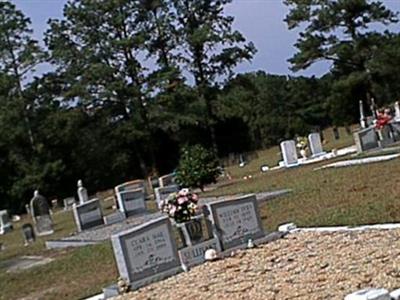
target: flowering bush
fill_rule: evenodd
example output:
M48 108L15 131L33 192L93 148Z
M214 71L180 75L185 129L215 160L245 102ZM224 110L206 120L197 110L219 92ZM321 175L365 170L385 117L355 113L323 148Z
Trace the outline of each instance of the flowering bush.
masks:
M160 202L160 208L162 212L168 213L169 217L174 219L178 223L189 221L196 213L198 206L197 204L198 200L198 196L185 188L180 190L179 192L170 194L166 199Z

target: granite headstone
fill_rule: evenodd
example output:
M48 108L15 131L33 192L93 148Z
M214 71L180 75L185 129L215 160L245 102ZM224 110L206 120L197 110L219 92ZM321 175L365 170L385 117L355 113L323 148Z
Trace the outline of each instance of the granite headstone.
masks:
M78 205L74 205L73 208L74 217L77 228L79 232L85 230L98 226L103 225L104 223L103 215L100 200L94 199Z

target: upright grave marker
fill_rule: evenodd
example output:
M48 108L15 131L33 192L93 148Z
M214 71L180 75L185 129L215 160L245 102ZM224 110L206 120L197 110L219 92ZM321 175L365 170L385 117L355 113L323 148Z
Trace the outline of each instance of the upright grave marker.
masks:
M144 188L139 188L139 189L123 191L118 193L117 196L120 211L124 213L128 217L137 214L145 213L147 210L146 211L145 195Z
M86 188L84 187L83 186L82 180L78 180L77 184L78 188L77 192L79 200L79 203L82 204L88 201L89 201L88 193Z
M98 226L103 225L104 223L103 215L101 205L99 200L94 199L81 204L73 206L73 210L75 222L77 226L78 232L85 230Z
M354 139L357 149L358 153L365 151L379 148L379 144L377 135L374 127L368 127L370 128L366 128L354 133Z
M12 224L11 224L7 210L1 210L0 213L0 235L2 235L12 230L13 228Z
M253 194L230 200L223 200L214 202L207 204L208 209L210 214L209 218L214 227L214 231L220 241L223 250L233 249L237 247L242 247L248 243L249 239L254 241L265 236L260 217L256 196Z
M31 200L30 204L32 217L34 222L37 235L41 236L50 234L54 233L52 220L50 216L50 209L46 199L40 195L38 190L34 191L34 196Z
M64 210L68 210L71 209L76 202L75 197L70 197L63 199L64 209Z
M282 141L280 145L282 153L284 164L287 167L297 166L298 164L298 159L296 146L295 141L291 140L286 140L288 141Z
M162 187L167 187L167 186L175 184L175 177L174 173L172 173L164 175L159 178L159 186Z
M166 199L171 193L175 193L179 191L179 187L176 185L170 185L168 186L155 188L155 195L157 206L158 207L160 207L160 202Z
M35 236L33 227L31 224L27 223L22 226L22 231L24 239L24 245L27 245L34 242L35 240Z
M310 135L309 133L308 139L312 155L312 157L315 157L326 154L327 153L323 151L322 143L321 142L321 138L319 133L311 133Z
M163 217L130 229L112 236L111 239L115 257L120 276L129 282L131 288L136 289L149 283L164 279L181 271L181 263L179 258L175 241L172 235L172 230L169 218Z

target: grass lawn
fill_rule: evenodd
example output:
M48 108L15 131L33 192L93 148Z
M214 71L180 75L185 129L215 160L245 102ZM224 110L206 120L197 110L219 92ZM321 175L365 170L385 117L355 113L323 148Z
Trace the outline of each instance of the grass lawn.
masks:
M298 226L349 225L394 222L400 222L400 185L397 178L400 173L400 159L380 163L344 168L313 171L314 168L327 164L326 162L284 170L279 170L261 173L259 169L261 164L276 165L280 158L278 146L259 152L259 158L252 161L242 169L235 166L227 169L237 182L207 194L214 195L267 191L288 188L293 189L293 193L284 197L278 198L260 205L263 222L266 229L273 230L280 224L287 222L295 222ZM97 293L106 285L116 281L117 273L110 243L76 249L44 250L44 239L40 238L35 244L29 247L22 247L21 221L12 233L0 237L0 241L6 245L6 250L0 252L0 265L4 260L23 255L40 255L56 258L52 263L10 275L0 267L0 299L16 299L26 297L25 299L77 299ZM75 228L71 212L54 214L56 233L49 238L65 236L73 232ZM327 150L352 145L352 138L341 129L341 139L337 141L333 139L331 130L324 133L327 143L323 146ZM243 180L243 176L252 175L251 179ZM108 200L106 210L109 210L110 204Z

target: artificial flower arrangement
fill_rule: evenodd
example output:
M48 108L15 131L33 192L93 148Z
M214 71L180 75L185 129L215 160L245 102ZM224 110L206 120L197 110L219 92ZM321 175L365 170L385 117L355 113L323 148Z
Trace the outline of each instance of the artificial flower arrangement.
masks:
M186 188L185 188L175 193L171 193L166 199L160 202L160 207L161 211L168 214L170 218L174 219L176 223L180 223L188 221L195 216L198 208L198 197L196 194L192 193Z

